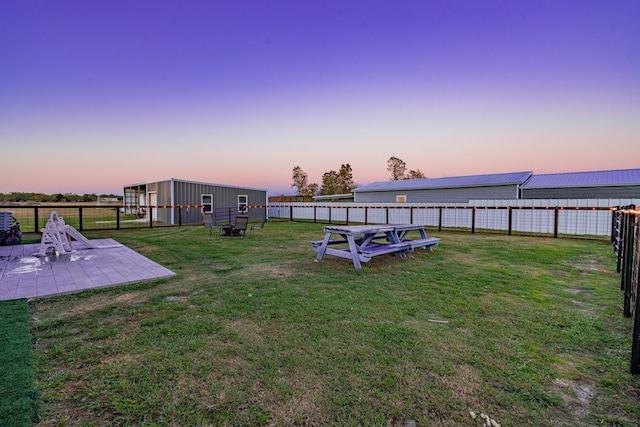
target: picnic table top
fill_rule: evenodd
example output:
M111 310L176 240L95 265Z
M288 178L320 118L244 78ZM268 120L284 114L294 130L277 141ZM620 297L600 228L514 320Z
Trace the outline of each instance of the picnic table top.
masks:
M333 225L324 227L325 232L335 232L343 234L366 234L382 232L387 232L397 230L412 230L424 228L426 225L414 224L373 224L369 225Z

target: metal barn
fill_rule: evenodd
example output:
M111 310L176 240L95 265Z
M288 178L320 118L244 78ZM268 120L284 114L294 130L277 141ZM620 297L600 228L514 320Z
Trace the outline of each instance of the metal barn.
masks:
M588 172L564 173L533 175L521 188L521 199L539 199L543 198L564 199L615 199L619 198L626 199L640 198L640 169L628 169L624 170L615 170Z
M396 202L419 203L468 203L470 199L518 199L521 185L532 176L531 172L507 173L424 179L390 181L376 182L354 189L355 202L376 203L391 203Z
M124 209L126 214L151 215L154 221L172 224L178 224L178 213L181 224L194 224L201 223L203 210L207 213L213 212L215 208L228 208L239 212L248 206L267 206L267 190L191 181L172 178L170 179L133 184L124 186ZM247 209L250 220L262 219L264 215L264 209ZM179 206L184 207L178 212Z

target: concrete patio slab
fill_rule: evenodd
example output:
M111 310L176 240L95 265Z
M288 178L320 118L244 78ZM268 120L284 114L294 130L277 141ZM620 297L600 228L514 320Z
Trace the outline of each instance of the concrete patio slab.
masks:
M0 300L7 300L23 298L33 299L83 291L89 289L108 287L175 276L174 272L154 262L112 239L96 239L91 241L93 248L79 242L73 242L73 252L56 256L38 256L40 244L29 244L0 247Z

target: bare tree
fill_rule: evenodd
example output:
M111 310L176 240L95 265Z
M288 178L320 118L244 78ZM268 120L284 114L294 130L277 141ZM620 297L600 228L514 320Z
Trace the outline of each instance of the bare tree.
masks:
M404 179L418 179L425 178L425 175L418 169L416 170L409 170Z
M399 180L404 179L406 168L406 163L397 157L391 156L387 162L387 169L391 174L391 180Z
M293 183L291 186L292 188L296 188L297 195L302 195L306 189L308 185L308 177L307 173L302 170L298 165L293 168L293 176L292 174Z
M319 185L316 183L312 183L307 186L307 194L304 195L313 196L319 194L320 194Z

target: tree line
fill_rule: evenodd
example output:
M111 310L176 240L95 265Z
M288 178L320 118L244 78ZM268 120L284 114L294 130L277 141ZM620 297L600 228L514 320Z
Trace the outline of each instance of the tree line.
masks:
M291 187L296 189L296 195L301 196L331 195L336 194L346 194L350 193L360 185L354 183L352 167L348 164L342 164L338 171L332 170L323 174L322 179L322 184L313 183L309 183L308 178L308 174L299 166L293 167L292 178L293 182ZM390 180L397 180L421 179L426 177L419 169L413 170L407 170L407 166L405 162L395 156L391 156L387 162L387 169L391 175Z
M43 193L17 192L13 192L9 193L0 193L0 202L36 202L40 203L55 202L75 203L84 202L97 202L99 198L102 199L116 199L121 200L121 196L110 194L104 194L98 195L94 193L79 195L66 193L66 194L57 193L48 195Z

